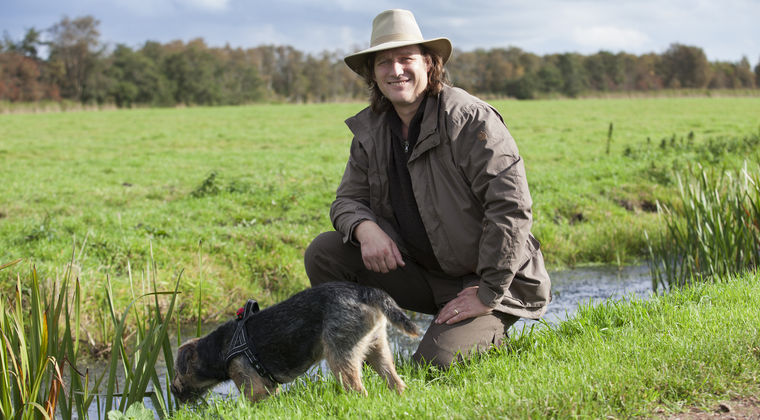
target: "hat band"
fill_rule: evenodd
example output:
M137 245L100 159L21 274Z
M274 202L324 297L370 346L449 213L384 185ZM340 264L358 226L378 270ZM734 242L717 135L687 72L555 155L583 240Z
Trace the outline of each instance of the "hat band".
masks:
M410 38L402 34L390 34L392 35L381 36L374 39L372 43L372 47L389 42L404 41L417 42L422 43L424 40L420 38Z

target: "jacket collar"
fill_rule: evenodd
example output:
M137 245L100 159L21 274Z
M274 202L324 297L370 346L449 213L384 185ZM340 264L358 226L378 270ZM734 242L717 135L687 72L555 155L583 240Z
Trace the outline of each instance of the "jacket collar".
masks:
M425 109L416 146L415 147L408 161L411 162L425 152L435 147L440 144L440 136L435 135L438 131L439 107L441 94L431 97L429 97L426 102ZM367 107L356 115L347 119L345 123L360 142L367 141L364 139L372 139L385 137L390 138L390 129L386 123L386 116L383 114L377 114Z

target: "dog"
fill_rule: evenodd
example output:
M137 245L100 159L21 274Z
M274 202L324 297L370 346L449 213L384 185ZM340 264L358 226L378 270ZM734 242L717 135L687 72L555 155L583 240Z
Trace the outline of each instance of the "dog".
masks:
M384 379L390 389L400 394L407 387L397 373L387 338L386 326L388 321L407 335L415 337L421 332L387 293L379 289L346 282L334 282L319 285L296 294L286 300L260 311L254 301L248 301L245 316L238 311L239 319L228 321L204 337L189 340L178 349L175 365L175 375L171 384L171 391L180 402L188 402L199 398L216 384L232 379L240 392L253 403L279 391L279 384L290 382L320 360L325 359L333 374L345 390L367 395L362 380L362 368L364 360Z

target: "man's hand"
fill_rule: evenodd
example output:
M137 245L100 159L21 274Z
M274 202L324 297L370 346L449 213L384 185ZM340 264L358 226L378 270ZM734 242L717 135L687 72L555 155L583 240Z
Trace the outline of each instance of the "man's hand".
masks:
M477 296L478 286L471 286L460 291L456 297L445 305L440 311L435 321L437 324L445 323L450 325L467 319L472 318L492 312L493 309L483 304Z
M400 252L394 241L374 222L369 220L365 220L358 225L354 231L354 236L360 244L362 257L365 267L369 270L381 273L386 273L399 267L404 267L405 265Z

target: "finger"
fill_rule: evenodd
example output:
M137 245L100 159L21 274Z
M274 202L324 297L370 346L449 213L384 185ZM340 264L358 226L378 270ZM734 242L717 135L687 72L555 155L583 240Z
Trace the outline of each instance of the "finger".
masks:
M392 248L393 256L397 265L401 267L405 267L405 261L404 263L403 258L398 248L394 243Z
M441 310L435 320L436 323L439 324L443 323L447 321L449 317L448 313L443 310Z
M471 286L466 288L465 288L458 292L457 296L467 295L472 294L476 294L478 289L478 286Z
M389 254L385 256L384 262L389 270L394 270L399 267L398 261L393 254Z
M374 259L369 258L365 260L365 265L367 269L373 272L380 272L380 267L376 262Z
M460 311L456 311L447 321L444 322L448 325L450 325L456 323L468 318L464 313Z
M435 317L435 322L440 324L444 322L448 319L447 315L451 310L451 302L448 302L439 312L436 318Z
M436 320L437 323L447 323L449 320L457 315L459 311L452 302L450 302L442 308Z

